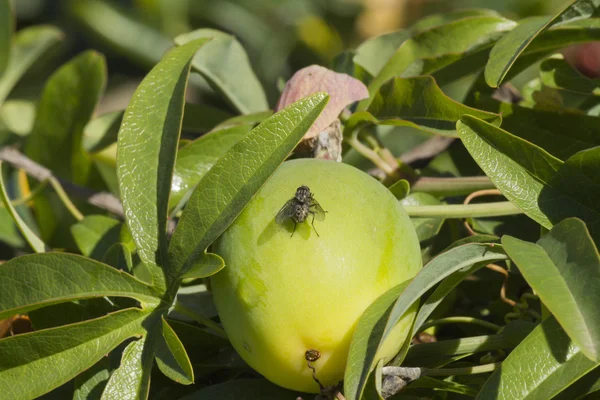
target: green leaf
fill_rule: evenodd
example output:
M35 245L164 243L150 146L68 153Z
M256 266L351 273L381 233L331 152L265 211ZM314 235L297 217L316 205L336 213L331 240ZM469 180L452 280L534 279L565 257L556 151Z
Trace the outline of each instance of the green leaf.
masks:
M162 322L162 334L157 338L156 351L156 361L159 368L166 376L178 383L186 385L194 383L194 372L185 348L175 332L163 317Z
M122 243L115 243L106 250L100 261L104 263L112 266L120 270L126 271L129 273L133 273L133 257L130 248L126 244Z
M15 27L15 20L10 0L0 0L0 76L1 78L9 63L11 50L12 38Z
M477 106L502 115L502 128L511 133L542 148L559 159L565 160L579 151L600 145L600 118L566 110L559 112L528 108L509 103L503 103L489 99L477 99ZM571 129L576 125L578 129Z
M85 371L76 377L74 382L75 388L73 395L73 400L99 400L110 376L110 361L108 356L105 356L91 368Z
M167 248L166 228L169 194L180 132L186 86L192 57L205 40L199 40L169 51L144 79L135 92L125 112L118 139L117 171L122 202L127 222L142 261L151 269L155 286L164 287L164 277L158 266L166 264Z
M472 108L455 101L443 93L431 76L409 78L397 78L385 85L372 97L370 106L367 111L373 116L381 120L381 122L369 121L371 116L358 113L353 115L347 125L346 129L352 129L361 120L383 124L411 126L430 133L456 137L456 123L463 114L471 115L487 121L495 125L500 125L501 117L496 114Z
M79 249L84 256L92 258L96 260L101 261L104 255L113 244L120 241L122 223L115 219L104 215L89 215L79 222L71 226L71 231Z
M359 65L367 71L371 76L376 76L381 70L389 59L396 51L400 45L411 37L411 31L400 30L398 31L377 36L364 41L361 45L357 47L353 60L354 63Z
M271 400L294 399L303 394L284 389L269 382L263 379L237 379L207 387L184 397L180 400L212 400L216 399L223 400Z
M102 393L102 400L128 400L147 399L150 385L150 374L153 364L153 358L146 345L146 335L140 339L129 343L123 352L120 366L112 374Z
M445 278L455 272L479 263L487 263L508 259L499 245L494 246L483 244L468 244L451 249L431 260L410 283L397 299L392 308L378 324L377 330L372 331L368 338L370 345L366 346L366 350L362 355L362 360L357 370L353 370L352 376L346 376L345 389L348 399L359 399L378 351L400 319L424 293Z
M213 38L210 42L199 51L192 63L193 68L203 76L215 90L225 97L228 102L243 115L269 109L264 90L253 71L244 48L233 36L214 29L201 29L178 36L174 41L178 46L200 38Z
M116 142L118 137L118 133L124 113L121 111L114 111L99 116L89 121L85 127L82 142L83 148L88 152L93 153L101 150Z
M87 0L85 1L76 1L68 3L69 10L78 22L111 50L131 60L137 65L144 68L149 68L155 65L172 45L171 40L160 32L126 14L122 10L106 1Z
M117 270L111 267L81 256L64 253L43 253L14 258L0 265L0 318L71 300L107 296L128 297L133 298L145 303L155 304L159 301L160 295L150 287L126 273Z
M479 352L486 352L494 350L506 350L515 347L515 343L512 343L504 334L498 334L494 335L488 335L447 340L442 340L437 342L417 344L410 347L405 360L405 364L420 366L425 366L445 361L448 357L457 356Z
M2 200L2 203L13 219L16 225L23 236L32 249L37 253L42 253L48 250L45 244L36 234L23 220L12 205L6 189L2 172L2 161L0 161L0 196Z
M21 136L27 136L32 130L35 118L36 109L36 105L34 102L26 100L6 100L0 107L0 128L3 124L9 132Z
M416 22L410 28L412 32L420 32L438 27L457 20L465 18L483 16L500 17L501 15L496 11L488 9L458 9L453 11L430 15L420 19Z
M600 391L600 365L592 371L588 373L563 391L553 398L553 400L561 400L586 399L586 395L599 391ZM591 398L587 397L588 400Z
M411 217L411 221L417 233L420 242L422 243L435 237L439 232L445 220L444 218L438 217ZM436 205L440 205L443 203L435 197L425 192L419 192L417 193L412 193L401 201L402 206Z
M550 399L599 364L586 358L577 346L573 344L557 322L552 316L545 320L515 348L502 364L501 368L495 371L485 384L476 399Z
M462 394L468 396L473 397L477 396L477 391L473 388L467 385L456 382L449 381L445 381L426 376L424 376L415 381L411 383L408 389L412 390L422 388L426 388L433 389L437 392L439 391L455 393Z
M600 80L589 78L583 75L560 56L555 56L540 63L540 75L541 81L544 85L554 89L559 89L582 94L600 96Z
M187 271L208 246L229 226L256 192L294 148L319 115L327 103L328 97L325 93L317 93L293 104L269 118L251 131L227 152L202 179L193 193L181 217L171 240L169 249L170 273L173 279L177 279L181 273ZM244 165L243 170L238 167Z
M143 332L142 322L148 314L138 309L126 309L103 317L80 323L10 337L0 340L0 393L8 398L21 399L30 399L35 398L63 384L93 365L123 341ZM48 377L48 371L53 371L52 376Z
M361 399L366 388L368 376L379 361L374 353L370 359L367 359L369 351L377 347L391 309L394 303L402 292L406 289L410 281L407 281L394 287L379 297L367 308L358 321L352 337L344 377L344 392L347 399Z
M458 20L426 30L405 41L401 45L369 85L369 94L374 96L385 82L392 78L408 74L412 74L409 68L412 64L424 59L432 59L450 56L452 60L459 59L461 54L480 46L495 41L498 35L515 27L515 22L496 16L476 16ZM362 111L366 109L373 97L359 103L358 111Z
M183 279L193 279L206 278L211 276L215 274L225 267L225 262L219 255L211 253L204 253L199 260L196 261L182 276Z
M9 63L0 79L0 104L2 104L16 84L20 79L40 58L56 48L63 38L63 33L55 27L47 26L36 26L20 30L13 38Z
M577 0L564 8L554 16L550 18L546 17L536 17L530 18L522 22L514 29L499 40L492 50L485 71L485 79L488 85L492 87L498 87L506 76L508 71L518 58L538 35L556 23L564 23L593 16L596 10L600 5L600 1L596 0Z
M81 146L84 127L90 119L104 89L106 81L106 67L104 57L95 51L86 51L73 59L60 68L48 79L40 100L33 129L28 138L26 149L26 156L52 170L58 176L80 185L87 184L92 164Z
M600 358L600 318L597 307L600 302L600 256L583 222L575 218L569 218L557 224L535 244L506 235L502 239L506 252L517 265L523 276L544 304L556 318L569 336L587 357L598 362Z
M397 198L395 199L402 200L404 199L409 195L410 191L410 184L407 180L403 179L400 179L400 180L396 182L388 188L392 194Z
M124 111L114 111L102 115L90 121L86 126L84 131L83 144L85 150L92 153L99 152L117 141L119 128L122 122ZM184 114L182 124L182 131L196 133L204 133L211 130L214 126L227 120L231 115L217 108L205 105L186 103L184 107Z
M213 131L221 130L227 128L243 125L252 125L252 127L262 122L269 117L273 115L273 110L267 110L265 111L243 115L236 116L225 120L214 127Z
M227 151L244 137L251 127L248 125L241 125L211 132L204 135L179 149L175 166L171 189L170 207L171 209L178 205L184 198L190 195L192 191L201 179Z
M474 265L471 267L461 271L456 272L442 281L435 290L422 305L416 317L413 329L413 335L419 332L420 327L426 322L429 317L433 312L453 289L465 279L486 265L480 263Z
M598 173L593 167L598 161L598 150L592 149L578 153L565 163L538 147L501 129L473 117L465 116L457 125L459 134L463 143L475 160L496 186L505 196L526 214L541 225L549 229L564 218L577 217L585 221L596 241L600 241L600 213L597 202L599 190L594 178Z

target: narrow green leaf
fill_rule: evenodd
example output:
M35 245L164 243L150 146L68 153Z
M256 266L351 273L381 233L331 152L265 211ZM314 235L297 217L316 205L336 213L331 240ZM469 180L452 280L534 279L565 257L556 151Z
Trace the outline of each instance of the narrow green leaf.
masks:
M202 75L217 92L224 96L226 100L242 114L247 114L269 109L265 93L249 62L248 57L243 47L233 36L214 29L200 29L195 31L181 35L175 38L175 44L181 45L200 38L213 38L210 42L199 51L192 63L193 68Z
M287 390L275 385L264 379L238 379L206 387L184 397L180 400L212 400L216 399L223 400L272 400L295 399L301 396L308 399L308 395Z
M543 84L551 88L589 95L600 95L600 80L586 77L566 61L560 56L556 56L546 60L540 64L540 77Z
M593 177L596 172L585 169L587 164L593 165L598 158L592 150L588 155L585 151L571 162L564 163L537 146L476 118L465 116L457 125L459 134L463 143L475 160L502 193L528 216L548 229L565 218L577 217L585 221L596 241L600 241L600 211L597 203L592 200L598 198L598 184L589 186L588 182L595 182ZM588 183L589 194L583 195L584 188L572 187Z
M430 261L413 280L407 288L401 295L396 302L388 320L382 338L382 342L393 328L397 322L413 303L428 290L436 284L451 274L460 270L478 263L488 263L507 259L506 255L501 247L497 245L485 244L473 244L475 243L456 247L439 255Z
M7 398L22 399L33 399L63 384L94 364L127 338L143 333L142 323L147 314L138 309L126 309L103 317L80 323L10 337L0 340L0 393ZM52 376L48 377L48 371L53 371Z
M159 300L160 294L145 284L126 273L117 270L111 267L81 256L64 253L43 253L14 258L0 265L0 318L71 300L107 296L128 297L133 298L145 303L156 304Z
M71 231L79 249L84 256L92 258L96 260L101 261L105 253L114 243L119 242L122 228L122 223L115 219L104 215L89 215L79 222L71 226Z
M102 394L101 400L130 400L147 399L150 386L150 374L153 364L153 358L152 354L148 352L148 346L146 346L146 335L140 339L129 343L123 352L120 366L112 373L108 382Z
M406 356L405 363L409 365L422 366L426 366L433 363L438 363L445 360L449 357L458 356L479 352L486 352L496 350L507 350L515 347L515 343L512 343L505 335L499 334L494 335L488 335L447 340L442 340L437 342L417 344L411 346Z
M74 382L75 388L73 395L73 400L99 400L110 376L110 360L108 356L105 356L93 366L76 377Z
M427 320L432 313L440 304L452 290L466 278L485 266L485 264L476 264L471 267L464 270L456 272L442 281L431 295L427 299L420 308L414 323L413 332L413 336L418 333L420 328Z
M243 138L250 129L251 125L241 125L211 132L204 135L179 149L173 175L171 190L170 209L176 207L185 197L189 196L200 180L229 149Z
M358 111L364 111L368 106L372 98L386 81L392 78L408 74L416 75L408 70L412 64L424 59L432 59L450 56L452 60L459 59L460 55L472 49L495 41L500 34L515 27L516 23L498 16L475 16L461 19L426 30L403 42L398 49L373 80L369 86L369 91L371 98L363 101L359 104ZM418 71L418 76L423 71Z
M252 125L252 127L262 122L269 117L273 115L273 110L267 110L250 114L236 116L225 120L214 127L213 131L221 130L227 128L243 125Z
M346 389L351 391L350 399L358 399L363 390L377 353L398 322L422 295L436 284L451 274L479 263L487 263L508 259L499 245L494 246L487 244L468 244L451 249L431 260L408 285L395 302L392 308L380 322L377 330L372 332L369 340L370 346L366 346L366 350L363 354L361 364L358 371L353 372L349 385Z
M37 253L42 253L48 250L45 244L36 234L23 220L12 205L6 189L2 172L2 161L0 161L0 195L3 205L13 218L14 222L25 239L32 249Z
M477 390L467 385L456 382L449 381L445 381L426 376L425 376L411 383L409 389L411 390L423 388L432 389L436 392L445 392L456 393L471 397L477 396Z
M410 281L408 281L394 287L376 299L365 311L360 318L357 324L353 334L348 356L344 377L344 394L347 399L361 399L366 388L367 384L367 380L372 371L380 360L375 354L369 359L367 358L370 349L377 348L379 341L393 305L400 295L406 288ZM411 317L408 321L412 321Z
M83 150L82 143L83 130L92 115L106 84L106 64L103 56L95 51L86 51L62 66L48 79L40 100L33 129L28 138L26 149L26 156L52 170L57 176L82 185L87 183L91 169L91 162Z
M501 14L493 10L487 9L479 9L475 8L473 9L458 9L453 11L430 15L420 19L411 26L410 28L412 32L419 32L432 29L446 24L451 22L465 18L482 16L501 17Z
M600 302L600 256L583 222L575 218L569 218L557 224L535 244L506 235L501 239L507 253L516 264L526 280L559 322L568 335L587 357L598 362L600 358L600 316L597 307Z
M225 263L223 259L216 254L210 253L204 253L199 260L194 263L182 276L183 279L196 279L209 277L215 274L225 267Z
M492 87L498 87L505 77L508 71L518 58L538 35L556 23L564 23L575 20L591 17L600 5L600 1L596 0L576 0L565 7L553 17L533 17L522 22L514 29L499 40L492 50L485 71L485 79L488 85Z
M181 273L186 271L204 251L233 221L256 192L293 149L319 115L327 103L328 97L325 93L318 93L293 104L269 118L251 131L225 154L202 179L193 193L182 215L170 242L169 255L171 277L176 280Z
M156 361L159 368L166 376L178 383L188 385L194 383L194 372L185 348L175 332L163 317L162 322L162 335L157 339L156 350Z
M0 76L1 78L9 63L11 51L12 38L15 27L15 23L14 16L10 0L0 0Z
M598 364L586 358L577 346L573 344L558 323L552 316L545 320L515 348L502 364L501 368L495 371L485 384L476 398L482 400L491 398L500 400L505 399L550 399L591 370Z
M397 124L395 120L400 119L399 124L413 126L426 132L456 137L456 123L463 114L471 115L487 121L495 125L500 125L501 117L496 114L472 108L455 101L442 92L431 76L409 78L397 78L386 84L372 97L370 106L367 111L385 124ZM362 119L362 113L355 113L347 125L352 126Z
M33 26L19 31L13 38L9 63L0 79L0 104L2 104L21 77L44 55L56 48L63 38L63 33L55 27L47 26Z
M117 169L120 191L127 222L142 261L151 269L155 286L164 287L164 277L158 266L166 264L167 248L166 227L171 180L180 133L185 93L191 61L194 54L206 40L199 40L169 51L144 79L137 89L124 115L118 139Z
M580 151L600 145L600 118L566 110L560 112L535 109L520 106L515 104L498 102L489 98L484 99L477 99L476 105L485 109L502 115L502 128L511 133L542 148L559 159L565 160ZM576 125L578 129L571 129Z
M105 1L91 0L70 2L68 6L69 10L82 25L110 49L129 59L142 68L151 68L160 60L163 55L172 45L171 40L159 31L128 15L121 9ZM99 14L103 18L98 18Z

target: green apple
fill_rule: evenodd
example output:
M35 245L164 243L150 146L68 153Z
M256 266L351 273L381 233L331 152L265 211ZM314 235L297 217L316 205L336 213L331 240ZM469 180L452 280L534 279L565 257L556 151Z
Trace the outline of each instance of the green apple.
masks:
M304 356L308 350L317 350L321 357L310 364L316 369L316 376L323 385L334 385L343 378L350 343L357 321L370 304L389 289L415 276L422 265L418 239L409 217L394 196L378 181L354 167L333 161L299 159L283 163L255 196L236 220L215 243L214 251L223 257L227 267L211 278L214 301L225 330L235 348L248 364L272 382L289 389L315 393L320 391ZM313 228L311 215L295 228L291 218L279 225L274 218L301 185L308 186L315 198L327 213L323 221L315 219ZM400 321L378 357L388 360L396 354L409 333L414 315L414 309Z

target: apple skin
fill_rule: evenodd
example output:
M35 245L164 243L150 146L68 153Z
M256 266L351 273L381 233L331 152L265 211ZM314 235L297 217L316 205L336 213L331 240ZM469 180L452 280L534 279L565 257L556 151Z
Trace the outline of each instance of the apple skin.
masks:
M316 376L324 386L336 384L343 378L350 344L357 321L370 304L389 289L415 276L422 266L419 242L411 221L399 202L383 185L365 173L349 165L332 161L309 159L298 159L283 163L259 191L236 220L215 243L213 251L223 257L226 267L211 278L214 301L224 328L233 346L249 365L274 383L286 388L303 392L318 393L320 388L313 379L305 357L306 350L318 350L322 356L312 364L316 369ZM316 199L327 213L324 221L313 221L319 237L311 227L311 217L298 225L292 238L293 220L277 225L274 217L302 184L308 186ZM400 322L377 356L387 361L397 353L409 334L415 312L415 306Z

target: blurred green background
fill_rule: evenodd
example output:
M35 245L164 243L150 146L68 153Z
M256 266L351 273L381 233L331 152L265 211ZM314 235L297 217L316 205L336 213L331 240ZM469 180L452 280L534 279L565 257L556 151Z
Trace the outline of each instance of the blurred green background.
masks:
M488 8L497 10L509 18L518 19L531 15L550 14L566 4L569 0L13 0L18 20L17 29L36 24L51 24L59 26L66 34L66 45L61 52L36 69L11 96L22 98L34 97L49 74L63 62L84 49L95 48L107 57L109 72L109 87L98 113L121 109L126 106L131 94L143 76L172 44L171 39L179 34L202 27L215 28L234 34L246 48L253 66L267 93L270 105L275 105L282 84L294 71L311 64L330 66L335 56L347 49L352 49L369 37L408 27L423 16L463 8ZM214 97L208 85L201 85L189 94L191 101L207 101L218 106L220 100Z

